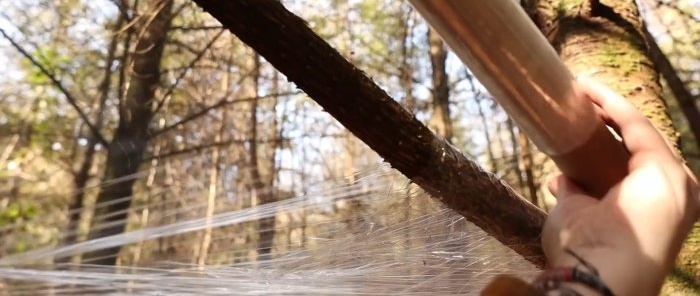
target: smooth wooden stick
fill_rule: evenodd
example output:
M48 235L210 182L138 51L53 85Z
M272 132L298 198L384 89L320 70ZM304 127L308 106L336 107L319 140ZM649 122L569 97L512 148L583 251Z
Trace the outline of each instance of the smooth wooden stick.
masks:
M409 0L414 7L443 38L449 46L485 86L506 111L541 151L551 156L563 173L597 196L601 196L626 175L628 155L621 143L608 131L603 122L596 114L592 103L576 89L575 80L546 39L517 3L511 0Z

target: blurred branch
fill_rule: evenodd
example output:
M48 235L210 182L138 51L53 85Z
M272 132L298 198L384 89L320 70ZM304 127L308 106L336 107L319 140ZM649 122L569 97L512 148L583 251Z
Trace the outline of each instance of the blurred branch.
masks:
M173 9L172 17L175 18L188 6L191 5L193 8L197 6L193 5L190 1L183 1L181 4ZM174 0L169 0L172 1L176 1Z
M168 88L165 92L162 97L159 101L153 113L158 113L164 105L174 90L181 80L188 72L204 55L204 54L214 43L222 34L226 30L222 29L209 41L204 48L200 50L195 58L191 61L186 69L182 71L175 81Z
M189 66L189 65L173 67L171 68L164 68L160 71L161 75L168 75L172 73L178 73L182 71L193 70L203 70L220 71L223 69L219 66L217 65L213 65L203 64L201 65Z
M187 31L201 31L210 30L223 29L223 27L221 26L204 26L194 27L178 26L174 26L173 25L172 30Z
M125 85L127 82L127 74L129 62L131 56L129 53L131 46L132 37L136 34L136 29L135 27L138 21L139 17L134 17L129 24L125 25L122 31L126 33L123 39L122 49L122 53L119 59L119 70L116 89L117 89L117 95L118 109L121 115L126 88ZM128 14L127 10L122 10L121 13L125 19ZM128 6L127 0L120 0L124 6ZM135 0L133 5L134 7L138 5L138 0Z
M128 0L110 0L117 8L122 16L127 22L131 22L132 20L131 16L128 13L129 10L131 10L131 6L129 5Z
M678 7L678 1L664 2L666 1L655 1L654 4L656 9L660 8L661 7L666 7L673 10L679 14L680 15L686 18L695 22L700 22L700 18L697 17L690 13L685 10ZM697 3L694 4L697 5Z
M6 145L7 145L0 156L0 167L6 167L6 162L9 158L20 138L20 134L14 134Z
M89 119L87 115L77 103L77 101L73 96L56 77L53 73L46 68L27 51L13 39L2 29L0 27L0 34L7 40L8 40L15 49L26 58L45 75L48 77L53 84L66 98L69 104L73 107L90 130L94 135L100 144L105 145L109 145L98 129Z
M680 109L686 117L691 131L700 147L700 114L694 97L686 87L684 81L680 78L666 55L662 51L653 37L645 27L644 33L648 44L650 57L666 81L674 96L678 102Z
M251 139L232 139L230 140L222 141L203 144L198 146L188 147L180 150L170 151L160 154L144 158L144 161L149 161L153 159L158 159L162 160L163 158L176 156L189 153L200 152L203 150L220 147L225 147L234 144L243 144L250 143ZM264 140L257 140L254 142L260 144L271 143L287 143L295 138L289 138L275 137L275 138ZM317 138L341 138L346 136L346 134L340 134L302 135L296 138L312 137Z
M195 0L198 5L211 14L233 33L257 52L320 105L330 114L395 168L440 201L528 260L539 266L544 266L545 260L540 243L541 230L546 214L519 195L499 179L488 173L448 143L438 137L369 78L308 27L305 21L286 9L279 0L239 0L235 1Z
M184 118L177 122L158 130L151 132L151 138L154 138L177 127L187 123L200 117L206 114L210 111L226 105L233 104L243 103L266 98L272 98L282 96L289 96L299 94L302 92L289 92L287 93L269 94L264 96L260 96L243 98L231 100L226 97L222 98L216 103L212 105L206 107Z

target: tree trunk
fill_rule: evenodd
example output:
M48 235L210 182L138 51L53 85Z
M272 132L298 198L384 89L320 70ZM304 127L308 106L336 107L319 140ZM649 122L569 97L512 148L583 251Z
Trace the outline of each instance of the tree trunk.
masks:
M658 55L655 44L650 41L634 0L609 0L604 3L597 0L575 1L553 0L524 0L523 5L537 25L547 36L565 63L574 74L585 74L603 82L615 82L609 86L624 96L648 118L668 138L679 158L681 154L679 147L679 134L675 129L668 114L659 81L659 73L652 61L652 55ZM686 245L685 251L681 252L680 258L689 257L688 261L680 261L679 271L698 274L697 265L693 271L693 257L698 255L689 255L685 253L697 249L698 240ZM690 237L700 237L700 227L696 225ZM698 280L685 282L689 285L699 285Z
M107 182L98 195L96 203L102 206L95 210L88 239L94 239L118 234L124 231L132 198L135 179L130 176L137 172L140 165L149 140L148 129L153 115L154 95L160 80L160 63L171 20L172 0L154 0L149 2L148 15L155 14L152 18L147 17L143 18L142 26L132 60L132 72L125 100L121 102L119 123L109 147L103 180ZM83 261L87 263L110 265L115 264L120 248L114 247L84 254Z
M521 161L520 160L520 155L519 151L518 138L515 132L515 126L513 122L510 118L507 118L506 121L509 138L512 152L511 165L514 168L517 180L520 190L524 190L526 188L525 181L523 177L523 172L520 166Z
M399 104L392 99L361 71L353 66L308 27L303 20L286 10L280 2L275 0L246 0L232 1L196 0L195 2L216 18L225 26L264 57L326 110L394 167L441 201L529 260L541 266L545 264L540 242L540 232L546 214L525 200L495 177L485 172L445 141L437 137Z
M62 241L62 245L70 245L76 242L79 234L79 224L84 205L85 193L85 187L90 178L90 170L92 169L95 158L96 146L99 142L98 137L94 132L89 131L86 149L81 163L73 179L75 193L68 209L68 223L66 227L65 236ZM99 87L99 94L97 110L95 117L94 125L97 130L101 129L103 125L104 119L103 113L110 93L112 77L112 68L115 61L118 42L121 40L120 32L125 20L126 14L122 11L119 15L116 23L113 29L114 34L110 43L107 54L103 77ZM71 258L61 258L60 262L67 262Z
M261 173L262 167L260 163L258 141L259 136L258 125L259 100L252 100L250 110L250 130L248 151L251 174L252 188L259 201L259 206L274 201L274 197L271 186L266 186ZM258 246L258 261L270 258L270 254L273 246L275 233L275 223L276 215L272 215L274 216L261 218L258 222L258 231L259 235ZM252 89L254 97L258 97L261 65L261 61L258 54L253 54L253 67L251 75L253 82Z
M412 9L404 13L404 17L401 21L401 31L400 31L402 43L401 48L401 63L399 67L399 82L402 89L405 94L403 100L405 107L409 112L414 113L416 104L414 95L413 94L413 79L414 69L410 62L410 59L413 53L412 41L413 35L412 36L413 29L411 22L413 14Z
M449 109L449 83L446 70L446 65L447 51L443 41L434 29L429 28L428 32L429 50L432 72L431 76L432 80L433 113L432 118L437 134L443 137L447 142L452 142L453 132Z
M202 235L202 239L197 256L197 265L199 269L203 269L205 267L212 239L213 228L212 226L213 218L216 207L216 200L218 189L220 158L220 148L213 148L211 154L211 166L209 178L207 197L207 204L205 216L206 221L206 225ZM225 134L225 124L223 119L214 138L214 142L220 142ZM222 119L227 118L227 113L225 108L222 113Z
M634 0L613 0L602 3L597 0L566 1L562 0L530 0L527 5L539 5L534 9L530 6L526 6L527 11L545 33L564 62L575 75L586 75L603 82L615 81L615 84L609 86L624 96L650 119L655 126L665 134L678 152L679 137L666 110L666 104L662 96L658 73L648 54L649 46L645 37L645 29Z
M489 130L488 120L483 110L482 101L480 94L474 95L477 106L477 110L484 130L484 135L486 142L486 149L489 165L490 171L494 173L494 174L498 172L498 166L494 151L491 134Z
M523 167L525 173L525 177L526 187L528 191L529 197L531 202L536 205L538 204L538 196L537 192L538 186L537 186L533 171L533 159L530 147L529 139L522 130L518 130L518 145L520 149L520 154L522 159Z

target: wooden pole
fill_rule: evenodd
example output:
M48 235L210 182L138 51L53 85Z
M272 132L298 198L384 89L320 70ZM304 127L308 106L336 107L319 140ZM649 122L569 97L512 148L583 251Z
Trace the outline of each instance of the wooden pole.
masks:
M511 0L463 0L459 1L441 0L410 0L413 6L443 38L450 47L492 94L522 130L526 132L538 148L551 157L565 175L571 178L588 191L599 197L626 175L628 155L624 147L609 131L595 112L593 106L576 87L575 80L546 39L517 3Z

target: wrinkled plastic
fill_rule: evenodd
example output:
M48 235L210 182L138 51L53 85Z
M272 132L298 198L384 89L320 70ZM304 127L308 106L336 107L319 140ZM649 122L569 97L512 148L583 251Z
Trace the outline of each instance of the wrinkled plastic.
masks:
M317 184L307 189L307 194L272 203L239 210L216 212L210 225L202 215L162 225L156 225L105 238L64 246L33 250L0 258L1 295L5 291L12 295L172 295L434 295L476 295L495 275L505 273L530 278L538 271L532 265L450 210L443 208L392 170L382 166L359 172L354 182L332 181ZM234 263L199 265L193 263L190 256L173 255L161 260L117 267L94 266L89 264L51 264L52 260L102 248L123 246L123 253L136 245L148 245L164 238L177 238L198 233L210 226L216 230L223 230L274 215L278 218L277 238L271 259L262 261L250 260L246 254L237 258ZM232 249L225 240L236 234L229 231L213 231L211 258ZM302 240L284 240L281 233L306 226L306 233ZM193 208L201 208L204 204L196 204L168 214L193 212ZM294 216L307 224L285 224L283 220ZM342 215L350 204L363 205ZM248 251L255 252L254 246Z

